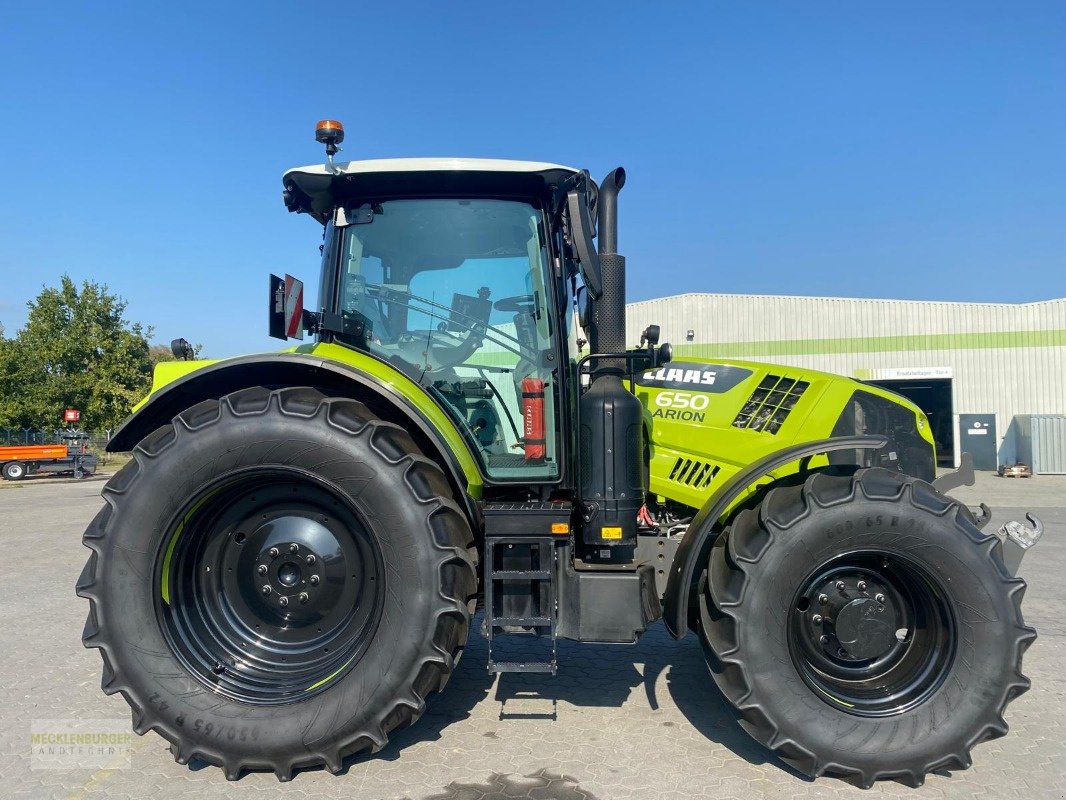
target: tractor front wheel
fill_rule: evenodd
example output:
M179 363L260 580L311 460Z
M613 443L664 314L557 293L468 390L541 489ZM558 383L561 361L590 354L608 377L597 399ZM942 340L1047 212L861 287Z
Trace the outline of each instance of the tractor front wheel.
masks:
M375 417L362 403L301 388L272 391L256 387L192 407L138 444L133 460L104 487L105 506L85 532L84 542L92 551L76 590L91 603L82 640L102 653L104 692L121 692L132 707L135 732L156 731L169 741L179 763L197 758L222 767L229 779L251 769L271 770L286 781L297 768L321 765L338 772L346 755L384 747L390 732L420 717L428 695L443 688L465 645L477 587L473 534L440 468L422 454L404 429Z
M756 508L741 511L711 549L698 596L701 638L712 676L737 713L744 729L792 766L809 775L837 774L867 787L884 778L917 785L934 769L967 769L973 745L1006 733L1005 706L1030 686L1021 672L1022 655L1036 633L1023 622L1020 607L1025 585L1005 570L998 538L979 531L967 509L924 482L882 469L867 469L847 477L816 473L800 486L773 488Z

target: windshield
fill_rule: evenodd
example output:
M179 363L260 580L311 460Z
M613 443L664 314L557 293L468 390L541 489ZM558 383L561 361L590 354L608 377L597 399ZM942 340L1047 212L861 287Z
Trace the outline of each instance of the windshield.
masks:
M339 302L342 315L370 329L364 346L420 382L462 423L492 476L529 478L531 473L557 475L554 434L539 458L528 458L523 438L522 381L530 378L545 381L545 430L554 431L554 373L540 366L552 340L546 272L547 257L540 211L525 202L482 199L415 199L388 201L345 212L353 223L344 228Z

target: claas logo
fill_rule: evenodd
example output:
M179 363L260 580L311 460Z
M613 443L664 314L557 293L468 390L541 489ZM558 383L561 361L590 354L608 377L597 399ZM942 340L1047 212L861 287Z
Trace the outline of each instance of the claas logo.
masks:
M705 370L670 368L664 367L654 371L646 372L643 377L644 381L671 382L709 386L714 384L717 376L717 370Z

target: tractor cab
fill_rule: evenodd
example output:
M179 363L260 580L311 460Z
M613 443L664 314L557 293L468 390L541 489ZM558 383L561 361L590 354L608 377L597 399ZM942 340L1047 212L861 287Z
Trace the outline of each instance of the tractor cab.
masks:
M382 200L351 212L358 221L334 226L336 263L327 271L336 284L328 288L328 300L348 327L355 323L357 334L339 332L336 341L368 352L392 364L416 381L456 418L483 459L488 474L495 478L556 478L560 472L557 437L542 435L536 444L523 436L521 407L524 394L556 398L559 384L555 367L560 335L553 283L542 212L527 201L480 198L413 198ZM555 402L542 403L545 431L554 430Z
M557 484L568 479L567 461L577 454L561 433L575 412L575 365L582 356L576 299L601 290L599 255L592 245L600 189L585 171L548 163L483 159L412 158L329 163L290 170L283 177L288 210L310 214L324 225L323 259L317 311L308 314L307 327L322 339L362 351L394 366L418 384L452 417L479 458L488 481ZM622 325L620 314L611 323Z

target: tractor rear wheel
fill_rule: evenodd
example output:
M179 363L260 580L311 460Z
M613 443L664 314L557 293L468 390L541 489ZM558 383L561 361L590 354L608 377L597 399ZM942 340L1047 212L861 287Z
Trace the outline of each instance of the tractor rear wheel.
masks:
M932 769L967 769L973 745L1006 734L1005 706L1030 686L1021 672L1022 654L1036 635L1023 621L1020 606L1026 584L1005 570L998 537L980 532L967 509L919 480L881 469L867 469L846 477L817 473L801 485L772 489L756 508L741 511L713 545L698 594L700 633L710 671L747 732L792 766L809 775L836 774L866 787L883 778L918 786Z
M222 767L230 780L251 769L272 770L284 781L298 768L321 765L338 772L347 755L384 747L390 732L414 722L423 712L427 695L443 688L464 647L477 593L476 554L471 529L439 467L423 455L404 429L375 417L362 403L303 388L276 390L253 388L193 406L139 443L132 459L104 488L105 506L85 532L84 542L92 551L76 590L91 603L82 641L103 655L103 691L122 693L131 706L135 732L154 730L168 740L179 763L197 758Z

